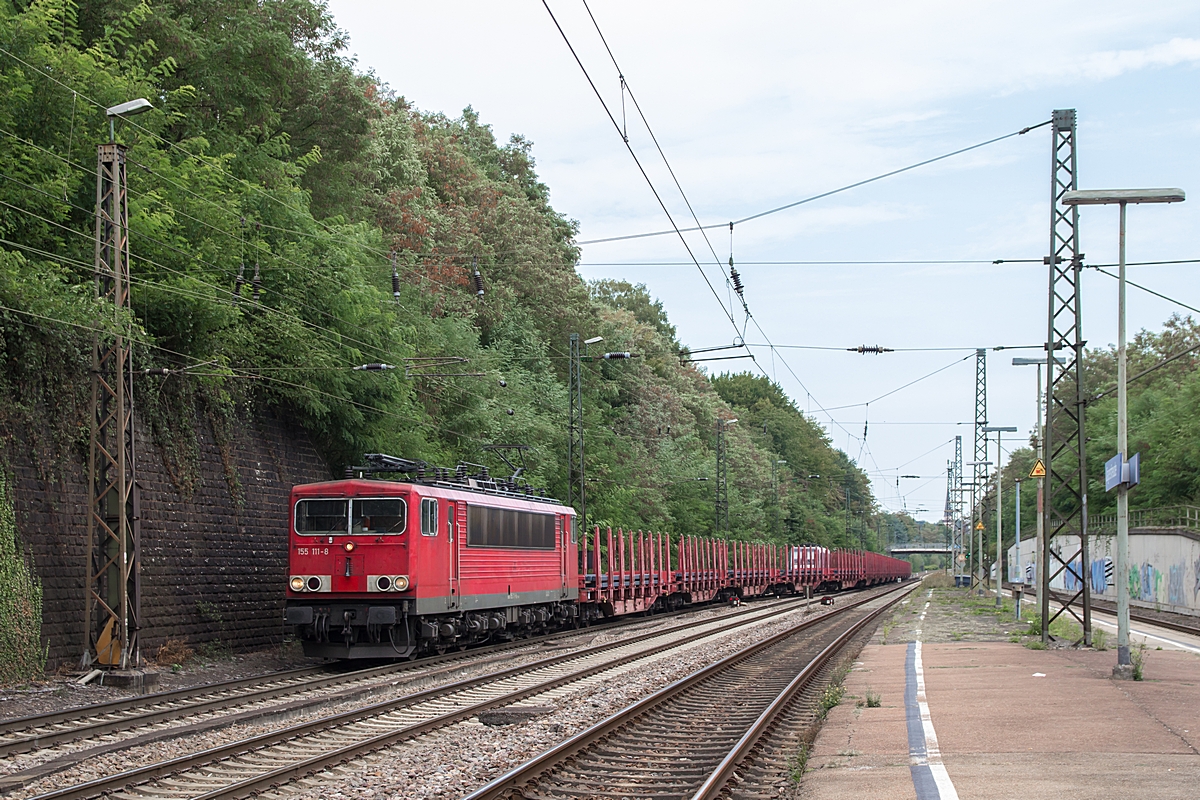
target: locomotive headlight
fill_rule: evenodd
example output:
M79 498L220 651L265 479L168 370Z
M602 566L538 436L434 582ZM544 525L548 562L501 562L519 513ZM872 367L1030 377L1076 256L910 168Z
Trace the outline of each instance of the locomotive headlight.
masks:
M387 576L379 576L376 580L376 585L379 591L388 591L391 587L392 583L390 578Z
M351 552L355 549L356 545L355 541L346 541L343 546L346 552Z
M395 591L404 591L408 589L409 585L409 580L407 575L399 575L395 576L394 583Z
M310 576L307 581L307 587L309 591L320 591L322 584L321 578L317 576Z
M289 582L289 585L292 591L297 592L303 591L304 587L304 579L300 576L292 576Z

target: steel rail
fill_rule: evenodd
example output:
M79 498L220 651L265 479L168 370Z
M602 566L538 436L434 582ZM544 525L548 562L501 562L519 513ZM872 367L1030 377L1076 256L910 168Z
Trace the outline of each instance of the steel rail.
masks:
M1130 605L1130 621L1136 621L1155 626L1193 635L1200 636L1200 618L1195 618L1177 612L1161 611L1155 611L1154 613L1164 615L1171 615L1177 619L1164 618L1146 613L1149 609L1143 609ZM1091 601L1092 608L1106 613L1116 615L1116 603L1093 594ZM1057 591L1052 590L1050 594L1053 599L1064 604L1068 598ZM1017 586L1006 582L1004 585L1012 589ZM1183 620L1196 619L1191 625ZM1028 592L1030 587L1022 587Z
M1190 625L1182 621L1188 616L1175 612L1159 611L1158 614L1174 614L1180 621L1147 615L1143 610L1136 610L1132 605L1130 611L1130 620L1193 635L1200 636L1200 620ZM1099 610L1112 615L1116 615L1116 604L1105 600L1098 599L1093 595L1091 602L1093 610ZM1054 593L1055 598L1058 599L1058 594Z
M718 797L732 776L735 769L774 722L782 711L792 703L798 693L812 682L822 668L828 664L863 628L893 606L901 596L870 613L846 630L809 662L759 716L728 754L692 796L690 800L713 800Z
M539 775L556 767L592 745L667 701L676 698L709 679L792 637L814 624L828 621L864 604L887 596L888 592L861 600L816 619L788 629L747 647L664 687L520 766L501 776L467 796L464 800L496 800L509 791L529 783ZM872 618L914 590L916 586L903 586L904 591L878 611L868 615Z
M196 716L217 710L256 703L347 683L370 680L467 660L582 634L585 629L569 629L537 637L475 647L463 652L426 657L414 662L403 662L330 674L329 665L296 669L172 690L0 721L0 757L43 749L59 744L153 725L174 719ZM595 627L624 627L642 622L643 618L615 618L614 622ZM225 694L256 685L263 686L259 690L237 694ZM0 777L0 791L11 789L12 781ZM698 609L693 606L669 616L680 616ZM748 608L738 614L753 614L760 609ZM172 729L167 729L160 738L172 738ZM187 735L187 729L181 727L175 735ZM149 709L143 713L130 713L142 708ZM315 675L317 680L304 680Z
M650 639L694 629L697 623L691 622L543 659L484 676L442 685L401 697L259 735L226 745L129 770L122 773L39 795L37 800L64 800L99 796L142 784L195 767L259 750L282 742L317 733L532 671L583 658ZM303 774L346 759L358 752L368 752L396 741L466 718L493 707L507 705L518 700L629 662L646 657L697 639L720 634L719 628L679 639L512 693L379 736L300 763L218 791L215 796L237 796L237 791L266 788L285 779L285 773ZM767 609L752 609L725 616L714 623L736 621L732 627L792 612L801 604L797 602L775 604ZM821 615L810 622L816 622L830 615ZM846 607L851 609L868 598Z
M279 671L263 675L217 682L85 705L48 713L23 716L0 720L0 735L17 732L30 728L54 724L84 716L117 713L138 707L184 699L197 693L233 690L268 680L283 680L315 674L324 671L322 666Z

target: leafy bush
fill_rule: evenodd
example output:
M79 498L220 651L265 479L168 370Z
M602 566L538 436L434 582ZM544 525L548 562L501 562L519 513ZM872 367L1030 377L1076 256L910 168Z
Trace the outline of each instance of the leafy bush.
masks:
M30 559L22 550L17 534L11 495L7 476L0 470L0 683L13 683L27 681L41 676L45 666L45 652L41 645L42 589Z

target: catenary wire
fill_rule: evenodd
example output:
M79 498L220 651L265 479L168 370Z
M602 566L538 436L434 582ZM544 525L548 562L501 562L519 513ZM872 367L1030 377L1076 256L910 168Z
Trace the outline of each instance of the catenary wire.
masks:
M1049 124L1050 120L1046 121L997 137L872 177L770 209L727 223L713 224L702 226L696 229L711 229L724 227L728 224L737 225L757 219L875 182L1007 139L1024 134ZM578 242L579 246L665 235L673 231L656 231L646 233L609 237ZM683 229L687 232L694 229Z

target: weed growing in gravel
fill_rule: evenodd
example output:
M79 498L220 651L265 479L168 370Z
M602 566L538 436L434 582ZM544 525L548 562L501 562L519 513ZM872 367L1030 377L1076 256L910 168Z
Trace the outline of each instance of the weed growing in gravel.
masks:
M1099 651L1107 650L1107 634L1103 629L1093 628L1092 635L1092 648Z
M788 759L788 771L789 779L794 783L799 783L807 768L807 763L811 750L810 744L806 742L802 742L799 747L798 751Z
M1138 681L1143 681L1145 656L1147 648L1144 640L1135 648L1131 648L1130 656L1133 668L1133 680Z
M839 683L829 685L825 690L820 701L820 716L824 717L828 711L840 703L845 693L844 687Z
M1036 640L1032 640L1024 643L1024 647L1028 649L1035 650L1043 650L1047 649L1045 644L1038 639Z
M881 707L881 697L879 693L873 691L872 688L868 686L866 690L866 706L869 708L877 708Z
M935 588L954 588L954 579L950 574L943 572L937 572L926 576L922 582L922 587L926 589Z
M180 666L194 655L194 651L185 641L178 639L169 639L158 649L154 661L160 666Z

